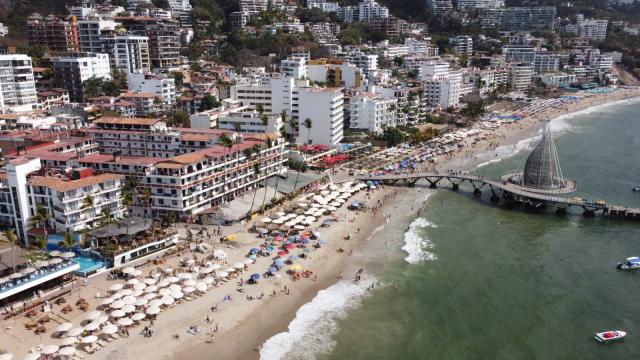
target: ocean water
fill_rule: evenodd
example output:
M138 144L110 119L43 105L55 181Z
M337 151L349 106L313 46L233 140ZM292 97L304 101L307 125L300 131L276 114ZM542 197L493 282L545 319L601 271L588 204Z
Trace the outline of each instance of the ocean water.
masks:
M409 220L411 226L393 226L393 222L373 237L383 238L385 247L392 249L367 259L366 266L384 285L372 291L345 290L346 284L327 289L336 297L329 302L330 293L322 293L313 301L316 317L299 313L289 329L294 333L319 334L323 345L318 347L313 336L307 347L304 338L279 356L262 358L325 359L628 359L640 353L640 272L623 272L615 269L616 263L628 256L640 256L640 223L581 217L580 211L564 216L510 210L489 202L487 193L479 200L463 189L458 193L444 189L427 198L422 216ZM631 191L631 187L640 181L640 101L633 100L587 110L552 122L564 175L578 181L577 196L607 200L611 203L640 207L640 193ZM519 168L534 141L529 140L485 154L486 162L475 171L487 177L497 177L505 171ZM608 329L626 330L629 334L623 343L606 346L594 342L593 332ZM316 331L318 322L330 328Z

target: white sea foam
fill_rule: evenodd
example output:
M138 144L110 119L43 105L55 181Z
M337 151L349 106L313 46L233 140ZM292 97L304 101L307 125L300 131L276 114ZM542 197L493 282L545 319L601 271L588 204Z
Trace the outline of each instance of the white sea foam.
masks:
M434 224L425 218L418 218L413 221L404 235L404 240L405 244L402 248L408 255L404 258L408 263L415 264L423 261L432 260L437 260L437 256L430 251L433 247L433 243L420 232L421 229L428 227L438 227Z
M260 349L260 360L301 359L314 359L317 354L331 351L335 345L333 337L339 329L337 321L346 317L348 311L359 306L361 299L368 293L367 288L377 280L367 277L361 281L359 285L355 285L350 281L344 280L337 283L324 290L319 291L313 300L299 308L294 319L288 326L288 331L277 334L267 340Z

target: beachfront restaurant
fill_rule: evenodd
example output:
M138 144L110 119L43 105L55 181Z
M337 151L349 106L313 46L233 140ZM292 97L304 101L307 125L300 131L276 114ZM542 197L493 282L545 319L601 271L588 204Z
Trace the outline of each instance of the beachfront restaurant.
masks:
M150 220L136 217L132 217L123 220L117 223L113 223L88 233L92 239L93 249L100 253L107 264L107 268L120 267L134 260L143 258L168 249L175 246L178 242L178 232L173 229L163 229L157 224Z

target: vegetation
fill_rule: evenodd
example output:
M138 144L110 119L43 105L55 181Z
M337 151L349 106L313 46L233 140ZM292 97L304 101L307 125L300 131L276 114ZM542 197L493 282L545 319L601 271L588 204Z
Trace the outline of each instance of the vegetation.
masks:
M201 100L199 111L204 111L216 108L221 106L221 104L214 96L207 92Z
M465 108L461 110L461 114L468 117L475 119L479 118L485 111L485 105L484 101L480 100L481 101L473 102L469 102Z
M11 246L11 251L12 267L14 271L16 271L15 260L15 247L18 243L18 239L16 233L12 230L6 230L4 231L3 232L3 237L0 241L0 242L5 243Z
M395 146L400 144L406 141L406 134L399 129L395 127L384 127L383 130L382 138L386 141L388 146Z
M189 127L189 116L187 112L183 110L173 109L168 112L167 117L167 122L168 126L179 127Z

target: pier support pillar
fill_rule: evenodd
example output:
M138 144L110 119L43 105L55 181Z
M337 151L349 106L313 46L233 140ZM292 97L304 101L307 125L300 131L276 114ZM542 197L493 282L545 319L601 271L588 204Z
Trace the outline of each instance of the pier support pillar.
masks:
M490 200L491 202L496 203L500 201L500 197L494 192L493 192L491 197Z
M587 217L591 217L590 218L595 216L595 210L591 210L585 209L583 212L583 216Z
M436 189L437 187L437 183L435 182L431 182L431 181L429 182L431 190L432 189Z
M474 190L473 195L477 197L480 197L482 193L480 189L478 188L474 188Z
M458 191L459 189L459 184L453 183L452 184L452 190L454 191Z
M558 207L555 212L556 212L556 215L562 216L567 214L567 208L562 207Z

